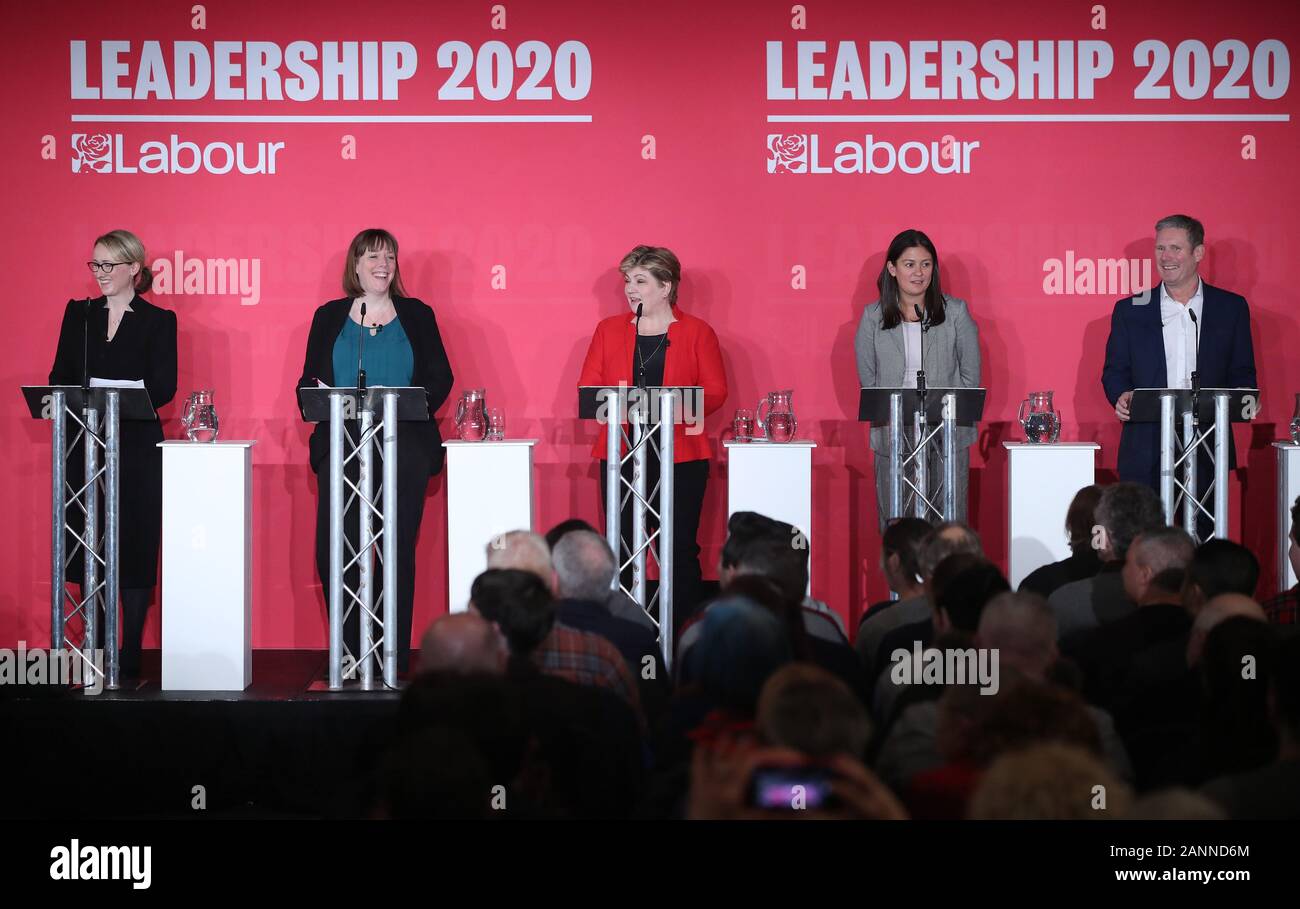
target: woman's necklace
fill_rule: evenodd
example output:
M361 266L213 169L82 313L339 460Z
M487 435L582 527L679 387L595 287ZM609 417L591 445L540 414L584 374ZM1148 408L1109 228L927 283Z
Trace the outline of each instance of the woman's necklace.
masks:
M639 364L639 370L640 384L644 384L647 362L653 360L663 348L667 340L667 329L655 349L648 358L643 356L640 343L640 337L649 337L647 336L638 336L636 347L636 352Z

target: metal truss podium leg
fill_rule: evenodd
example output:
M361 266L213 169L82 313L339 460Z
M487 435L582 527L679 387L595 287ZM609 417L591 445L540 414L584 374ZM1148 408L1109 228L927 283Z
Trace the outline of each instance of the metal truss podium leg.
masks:
M52 523L51 550L51 600L50 649L52 653L63 649L65 641L64 624L64 612L66 573L65 567L66 549L66 532L65 497L67 444L66 397L65 392L59 391L52 394L52 454L51 473L52 481L51 504Z
M1228 529L1228 482L1230 429L1229 416L1230 397L1220 393L1215 400L1215 445L1214 468L1215 479L1214 510L1214 537L1227 539Z
M409 641L399 641L397 637L397 563L398 559L397 478L398 459L397 442L397 394L385 393L383 397L383 412L382 435L383 444L382 503L383 603L382 607L383 643L382 649L383 679L386 686L392 688L397 687L397 654L399 647L409 647Z
M1197 439L1198 431L1191 412L1186 412L1182 415L1183 427L1183 481L1182 518L1184 529L1196 542L1200 540L1197 530L1198 483L1197 468L1199 443Z
M660 576L659 591L660 645L665 666L670 673L673 666L674 608L674 591L673 582L675 533L674 492L675 488L674 465L674 436L677 392L668 392L661 397L658 432L659 442L660 476L658 501L660 518L657 550Z
M889 427L890 443L889 466L889 503L888 518L893 520L902 516L902 449L903 441L902 418L902 402L901 395L895 393L890 396L890 418Z
M329 588L327 592L329 607L329 647L328 682L330 690L338 690L343 688L343 653L344 595L343 572L344 518L345 511L344 492L344 454L343 450L344 424L343 420L345 400L344 395L330 395L329 454L330 529L329 548Z
M956 403L955 396L950 392L944 396L942 427L942 448L944 485L943 514L945 521L956 520L956 479L955 450L955 413Z
M1160 396L1160 473L1159 477L1161 501L1164 508L1166 524L1173 525L1175 521L1175 438L1174 397L1166 394Z
M105 444L105 589L104 656L108 689L119 688L119 616L118 609L120 585L119 563L120 517L120 392L110 389L105 395L107 416L104 428Z

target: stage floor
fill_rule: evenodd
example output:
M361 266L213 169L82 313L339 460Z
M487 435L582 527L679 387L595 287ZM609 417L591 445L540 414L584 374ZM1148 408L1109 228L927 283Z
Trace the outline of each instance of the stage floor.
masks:
M144 652L141 685L91 696L51 686L3 686L0 690L0 731L6 744L0 759L0 814L10 817L196 817L231 814L301 817L345 817L366 814L369 780L390 736L401 692L312 690L325 679L327 654L322 651L264 651L254 651L252 685L243 692L163 692L159 686L159 652Z

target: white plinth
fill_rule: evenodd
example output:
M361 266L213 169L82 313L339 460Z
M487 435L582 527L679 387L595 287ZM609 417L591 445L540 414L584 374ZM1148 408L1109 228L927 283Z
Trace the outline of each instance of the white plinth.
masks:
M812 451L817 444L808 440L783 443L729 441L722 443L728 455L728 516L740 511L753 511L797 527L805 536L811 553L812 509Z
M537 439L491 442L465 442L457 440L443 442L447 452L447 474L449 610L459 613L467 608L472 582L486 567L486 547L492 538L512 530L531 530L533 526L533 473L532 452Z
M1044 565L1067 558L1070 554L1065 523L1070 503L1078 490L1095 482L1095 456L1100 447L1097 443L1072 443L1038 444L1003 442L1008 454L1008 579L1013 590L1031 572Z
M211 691L244 690L251 682L251 613L252 441L201 443L171 441L160 443L163 453L162 578L162 690Z
M1288 590L1298 582L1291 565L1289 557L1290 510L1300 492L1300 446L1287 442L1274 442L1274 446L1277 451L1277 538L1278 542L1277 565L1278 592Z

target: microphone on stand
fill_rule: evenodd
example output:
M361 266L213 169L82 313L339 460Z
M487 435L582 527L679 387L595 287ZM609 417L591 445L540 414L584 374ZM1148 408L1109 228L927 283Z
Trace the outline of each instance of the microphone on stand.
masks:
M1199 400L1200 382L1198 368L1193 368L1190 373L1192 396L1193 427L1199 427ZM1197 367L1199 367L1199 322L1189 303L1187 311L1196 331L1195 353L1197 361Z
M924 361L924 334L928 331L929 323L919 305L914 304L914 310L921 325L923 335L922 342L920 346L920 367L917 372L917 386L922 402L925 402L926 392Z
M639 343L639 323L643 314L643 303L638 303L635 314L634 341L634 351ZM638 351L637 387L643 387L645 378L644 369L644 363L640 358Z
M88 339L89 333L89 325L92 300L88 298L84 301L83 314L83 380L82 384L83 396L83 406L89 395Z
M366 309L366 302L363 298L360 302L360 316L361 324L358 342L357 392L357 404L356 408L358 419L363 405L363 400L366 388L366 375L363 364L363 353L364 339L366 332L365 323Z

